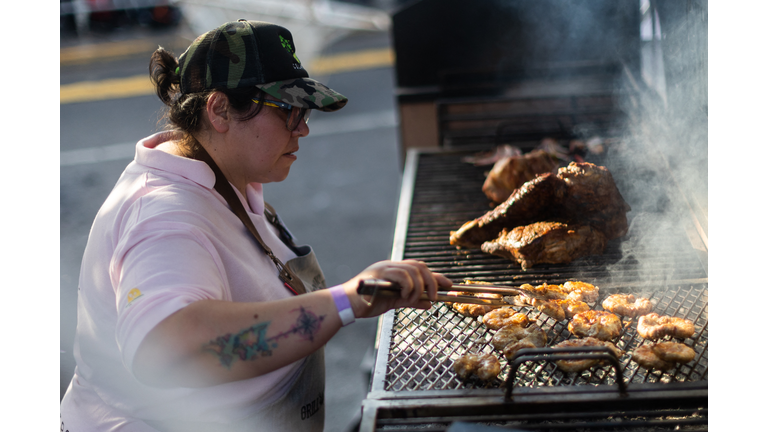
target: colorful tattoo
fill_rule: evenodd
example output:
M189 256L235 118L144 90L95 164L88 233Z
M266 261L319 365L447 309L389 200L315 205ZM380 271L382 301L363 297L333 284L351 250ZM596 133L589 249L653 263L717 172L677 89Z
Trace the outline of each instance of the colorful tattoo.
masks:
M270 322L256 324L234 335L228 334L219 337L202 346L203 352L210 352L218 357L221 364L229 369L235 359L246 360L254 360L260 356L272 356L272 350L278 346L276 341L294 334L304 340L313 341L320 328L325 316L318 316L300 306L298 320L289 330L267 338L266 333Z

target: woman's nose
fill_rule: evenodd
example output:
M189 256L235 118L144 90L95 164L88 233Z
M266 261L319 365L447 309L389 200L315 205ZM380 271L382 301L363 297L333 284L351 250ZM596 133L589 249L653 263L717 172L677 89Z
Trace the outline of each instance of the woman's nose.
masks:
M294 131L292 133L297 135L300 137L305 137L309 134L310 130L307 123L303 119L301 120L300 120L298 125Z

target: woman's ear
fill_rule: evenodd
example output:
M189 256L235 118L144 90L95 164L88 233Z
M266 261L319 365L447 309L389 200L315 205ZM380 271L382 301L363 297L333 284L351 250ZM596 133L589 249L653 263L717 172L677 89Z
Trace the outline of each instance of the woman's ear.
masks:
M231 120L229 100L222 92L214 92L207 100L206 110L208 118L214 130L220 133L228 132L229 124Z

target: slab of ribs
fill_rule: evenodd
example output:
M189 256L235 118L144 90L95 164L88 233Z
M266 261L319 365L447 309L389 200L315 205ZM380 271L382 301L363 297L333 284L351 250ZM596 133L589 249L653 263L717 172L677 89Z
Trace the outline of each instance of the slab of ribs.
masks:
M571 162L568 166L558 169L557 173L540 174L513 191L506 200L484 215L466 223L450 234L450 243L455 246L480 249L487 253L502 256L520 264L524 271L538 263L567 263L584 256L604 253L607 241L623 236L628 230L626 213L631 209L621 195L609 171L604 167L585 162Z

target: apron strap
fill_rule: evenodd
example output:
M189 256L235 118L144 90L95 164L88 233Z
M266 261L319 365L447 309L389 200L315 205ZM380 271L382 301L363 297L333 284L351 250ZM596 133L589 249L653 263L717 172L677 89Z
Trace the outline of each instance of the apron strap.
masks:
M200 160L207 163L214 173L216 178L214 189L224 197L230 208L243 223L264 250L267 255L275 264L279 272L279 277L287 287L295 294L303 294L307 292L303 283L299 277L295 275L291 269L280 261L262 239L242 204L234 189L225 176L204 148L201 145L201 149L197 157ZM269 221L272 222L271 217L276 219L276 215L273 211L271 216L267 216ZM280 227L282 237L282 231L285 227Z

